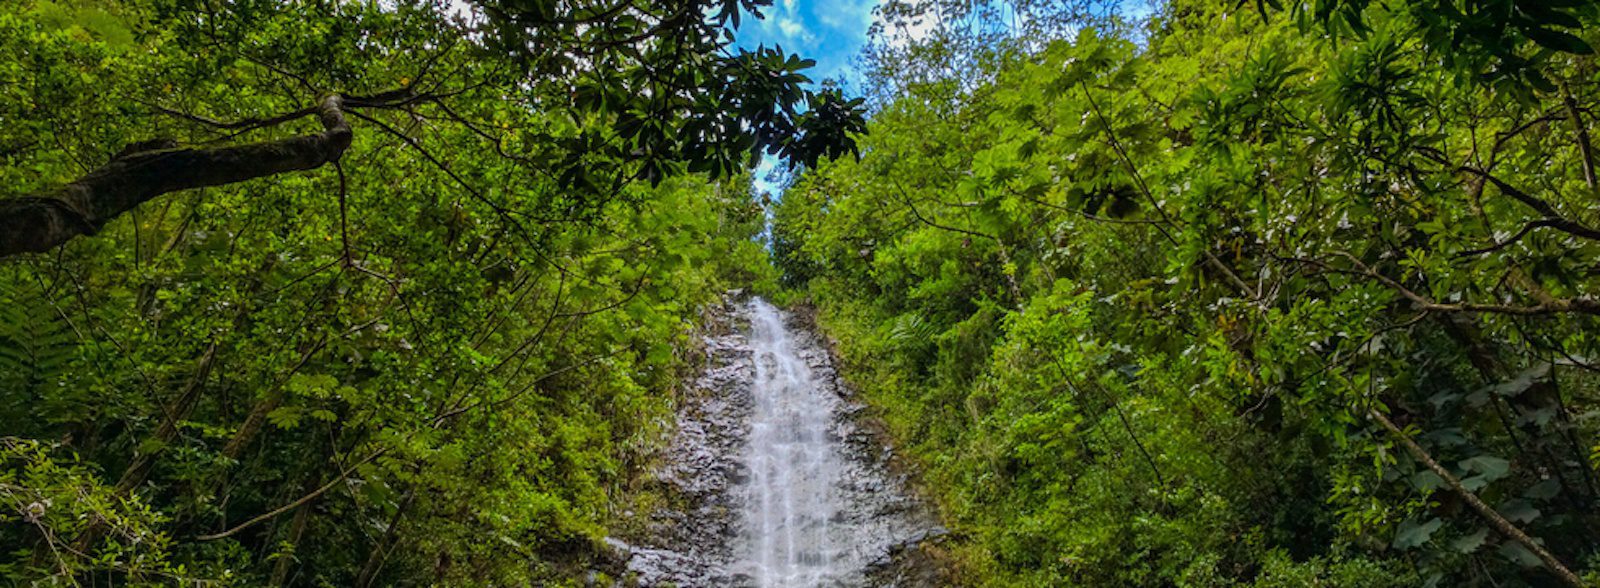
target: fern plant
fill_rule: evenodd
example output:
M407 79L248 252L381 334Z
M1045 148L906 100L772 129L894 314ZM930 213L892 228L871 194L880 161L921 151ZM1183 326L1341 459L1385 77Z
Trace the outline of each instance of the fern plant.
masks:
M61 314L59 300L52 299L52 294L19 272L0 273L0 413L7 422L19 423L32 422L30 415L36 405L43 386L62 385L62 376L68 373L77 354L77 339L68 320Z

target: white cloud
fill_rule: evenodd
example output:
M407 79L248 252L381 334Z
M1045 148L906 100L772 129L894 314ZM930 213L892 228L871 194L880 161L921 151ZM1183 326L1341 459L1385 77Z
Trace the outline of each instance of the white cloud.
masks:
M813 32L807 29L803 16L799 13L798 0L783 0L778 3L761 23L762 27L775 34L789 44L807 46L813 44L817 37Z
M802 24L793 18L779 17L774 20L782 35L791 40L809 40L810 35Z
M865 39L867 31L874 19L873 10L880 4L880 0L838 0L831 2L818 2L812 4L813 15L820 24L831 30L845 34L855 39Z

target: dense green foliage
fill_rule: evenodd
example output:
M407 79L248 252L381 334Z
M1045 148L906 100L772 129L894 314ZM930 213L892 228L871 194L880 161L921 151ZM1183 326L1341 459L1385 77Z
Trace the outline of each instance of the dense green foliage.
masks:
M160 192L107 220L80 215L61 248L0 258L0 583L59 585L579 585L598 564L601 540L659 499L644 473L669 424L703 308L731 287L788 288L815 305L853 380L909 453L954 533L939 545L969 584L989 586L1535 586L1600 582L1600 262L1600 186L1591 130L1600 104L1600 6L1583 0L1172 0L1129 15L1125 3L1062 0L884 2L864 71L874 117L836 88L807 89L809 61L776 49L734 50L726 27L771 3L751 0L476 0L470 19L449 1L285 2L274 0L0 0L0 203L73 209L43 195L123 162L243 145L328 149L304 163ZM742 170L764 151L803 170L769 211L753 200ZM922 35L900 36L917 18L939 23Z
M1597 196L1591 133L1600 87L1592 46L1600 45L1600 13L1588 2L1213 2L1169 1L1137 26L1109 17L1069 38L953 44L947 35L879 51L874 71L889 76L858 161L834 161L799 177L774 211L773 250L786 280L816 304L855 381L910 450L955 532L949 548L974 584L998 586L1417 586L1540 586L1560 583L1528 547L1540 545L1591 583L1600 580L1596 414L1600 414ZM1533 537L1526 544L1503 532L1502 521Z
M189 146L272 140L316 130L305 117L253 123L305 108L325 92L368 94L409 86L438 98L361 110L348 103L354 142L336 166L163 196L52 252L0 260L0 584L216 585L518 585L581 582L598 543L620 513L644 499L638 479L671 416L672 394L692 354L699 309L728 288L768 280L765 253L754 240L763 220L745 185L693 176L658 177L685 162L662 158L657 169L615 154L645 143L619 135L614 124L626 109L552 105L566 89L517 83L502 55L472 43L447 6L409 3L230 3L140 2L10 2L0 12L0 182L20 196L72 181L133 142L169 137Z

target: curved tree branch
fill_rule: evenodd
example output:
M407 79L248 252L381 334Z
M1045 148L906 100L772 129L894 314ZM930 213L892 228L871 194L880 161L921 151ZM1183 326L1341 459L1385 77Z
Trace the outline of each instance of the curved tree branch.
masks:
M112 219L157 196L176 191L229 184L287 172L314 169L339 158L351 143L352 132L343 115L343 98L331 94L320 101L315 111L325 130L320 133L279 140L216 148L181 148L171 141L154 141L132 145L103 166L50 193L0 200L0 259L23 253L47 251L77 236L95 234Z
M279 516L303 505L315 499L346 480L358 468L385 454L388 449L381 449L346 468L322 486L294 501L268 512L248 520L222 532L196 536L197 540L208 541L230 537L256 524Z
M1557 558L1532 538L1466 488L1459 479L1439 463L1398 426L1378 410L1370 410L1367 416L1380 425L1401 443L1410 455L1442 479L1448 487L1463 499L1471 509L1497 531L1528 549L1554 574L1565 584L1577 588L1582 588L1587 585Z
M1600 315L1600 299L1584 296L1557 299L1549 298L1530 306L1463 302L1459 303L1440 303L1409 288L1395 279L1385 275L1364 263L1354 255L1343 251L1334 251L1333 254L1345 258L1358 269L1342 269L1320 260L1300 258L1282 258L1312 265L1325 270L1370 278L1393 290L1412 303L1414 307L1425 312L1498 314L1520 316L1537 316L1563 314L1577 314Z
M1484 170L1468 166L1460 166L1458 171L1478 176L1498 188L1501 193L1518 201L1543 215L1544 219L1537 221L1543 226L1550 227L1577 236L1589 239L1600 240L1600 231L1564 216L1549 202L1532 195L1500 179Z
M1478 256L1499 251L1516 243L1537 228L1554 226L1558 221L1554 219L1544 219L1525 223L1521 229L1512 236L1491 246L1462 252L1455 256L1459 258Z

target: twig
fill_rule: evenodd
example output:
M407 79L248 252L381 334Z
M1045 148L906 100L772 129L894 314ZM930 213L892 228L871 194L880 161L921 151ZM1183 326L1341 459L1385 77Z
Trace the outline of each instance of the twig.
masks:
M1302 258L1281 258L1313 265L1329 271L1367 277L1385 285L1413 303L1419 310L1453 313L1462 312L1500 314L1520 316L1537 316L1568 313L1575 313L1600 315L1600 300L1586 297L1546 300L1537 305L1526 306L1474 303L1439 303L1408 288L1394 279L1380 273L1365 264L1348 252L1337 251L1333 254L1349 259L1359 270L1342 269L1319 260Z
M978 237L998 242L999 240L994 236L971 230L941 224L933 221L922 215L902 186L896 181L893 185L901 195L903 201L908 207L917 220L931 227L943 230L971 236Z
M256 524L276 517L307 503L330 490L340 482L345 480L354 470L386 453L389 449L385 448L380 450L350 466L325 484L312 492L288 504L253 518L225 531L214 534L197 536L196 540L207 541L225 538L238 533Z
M1505 240L1488 247L1461 252L1455 257L1471 257L1496 252L1512 245L1519 241L1535 229L1554 226L1555 219L1543 219L1526 223L1516 234Z
M353 263L349 241L347 225L347 181L340 162L334 161L334 167L337 173L339 184L338 201L340 218L339 218L343 260L344 264L348 265Z

